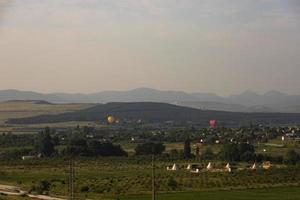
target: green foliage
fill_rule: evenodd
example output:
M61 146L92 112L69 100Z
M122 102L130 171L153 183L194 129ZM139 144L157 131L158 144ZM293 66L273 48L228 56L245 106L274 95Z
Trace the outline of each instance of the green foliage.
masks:
M254 146L250 144L242 142L243 143L228 143L224 145L221 151L221 158L228 161L247 161L247 162L255 159L255 153Z
M35 148L34 148L36 152L41 154L43 156L48 157L53 156L55 152L54 143L50 135L50 128L47 127L45 130L39 133L35 144Z
M120 145L115 145L110 142L102 142L92 139L94 140L88 140L78 135L74 135L71 139L67 147L64 151L65 155L80 156L86 156L90 157L97 156L127 156L127 153L122 149Z
M39 181L31 187L30 191L33 192L37 192L35 193L41 194L48 193L50 189L51 183L49 181L45 180L40 180L42 181Z
M300 154L299 154L294 150L290 150L287 152L286 159L286 163L295 165L296 164L300 162Z
M212 160L216 157L215 156L211 148L209 148L211 147L207 148L203 151L201 155L201 159L206 160Z
M157 143L150 142L142 144L141 144L136 147L135 150L136 155L150 155L152 154L157 155L161 155L164 150L165 152L165 146L161 143Z
M178 186L178 184L176 180L172 177L170 177L167 182L167 186L171 188L172 190L176 190L176 189Z
M34 139L35 135L31 134L21 135L12 134L11 132L7 133L0 134L0 147L18 147L23 146L21 147L28 146L32 146L34 143Z
M191 152L191 148L190 139L186 139L184 143L184 158L187 159L191 158L192 156Z

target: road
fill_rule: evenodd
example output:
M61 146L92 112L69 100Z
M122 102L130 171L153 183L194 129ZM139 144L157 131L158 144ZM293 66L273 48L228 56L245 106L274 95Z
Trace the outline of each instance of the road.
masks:
M28 194L28 192L23 190L19 187L6 185L1 185L0 183L0 194L2 194L14 196L22 196L24 195L29 197L32 198L44 200L67 200L61 198L53 197L45 195L38 195Z

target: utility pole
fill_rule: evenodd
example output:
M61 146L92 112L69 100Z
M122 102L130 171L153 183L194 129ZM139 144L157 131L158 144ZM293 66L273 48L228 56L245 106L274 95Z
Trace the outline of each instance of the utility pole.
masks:
M71 155L69 162L69 175L68 188L69 196L69 200L74 200L74 177L75 179L74 175L75 177L74 162L73 158Z
M152 154L152 200L156 200L156 191L155 176L155 167L154 158L154 154Z

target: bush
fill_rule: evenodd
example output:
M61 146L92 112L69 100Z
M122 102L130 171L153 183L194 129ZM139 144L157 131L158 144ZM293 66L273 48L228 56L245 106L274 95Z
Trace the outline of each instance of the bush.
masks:
M167 186L171 188L172 190L176 190L176 189L178 185L177 181L172 177L168 179Z
M35 184L31 187L30 192L38 192L36 193L41 194L48 193L50 189L51 184L50 182L46 180L41 180L43 181L40 181Z
M82 186L80 189L80 191L84 193L89 192L89 187L87 186Z
M300 155L294 150L289 150L286 155L286 160L284 161L288 164L290 164L294 165L298 163L299 161L300 163Z
M150 142L146 143L139 145L135 148L136 155L149 155L153 154L157 155L161 155L164 150L165 152L165 146L161 143L157 143Z

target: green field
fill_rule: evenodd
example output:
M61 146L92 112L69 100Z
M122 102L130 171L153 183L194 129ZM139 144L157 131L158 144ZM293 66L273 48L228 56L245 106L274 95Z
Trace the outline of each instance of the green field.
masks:
M157 196L157 200L182 200L180 199L189 200L246 200L300 200L300 187L292 187L290 188L280 188L258 189L237 190L223 191L207 191L199 192L181 193L159 194ZM151 200L151 196L133 196L129 197L123 197L119 200Z
M6 132L11 131L15 133L28 133L23 130L48 126L55 127L69 127L67 126L73 127L82 123L78 122L74 123L73 122L57 124L30 125L25 125L21 126L17 125L9 125L5 124L5 121L11 118L18 118L29 117L46 114L56 114L84 109L92 106L94 104L37 104L33 102L19 101L14 101L10 102L0 102L0 132Z
M215 199L219 193L220 190L233 190L237 194L227 191L222 191L220 197L227 199L231 199L231 195L236 196L237 199L242 198L239 194L250 194L245 196L254 199L260 199L265 195L271 195L269 199L276 199L276 195L272 196L274 192L267 193L267 190L261 188L300 186L300 168L296 167L279 169L251 171L247 170L243 171L234 171L233 173L219 172L204 172L197 174L192 174L183 168L188 162L178 162L181 170L174 172L167 171L166 166L173 163L169 162L157 161L156 180L158 185L157 189L159 193L171 193L166 195L160 194L160 199L177 199L174 197L181 197L187 199L198 199L198 194L205 199ZM76 191L76 195L82 198L86 197L91 199L110 198L117 195L124 196L124 199L147 199L147 196L134 196L148 194L151 192L151 166L149 158L104 158L81 160L75 161ZM45 180L51 184L50 190L50 194L54 195L63 196L67 196L68 168L68 162L63 160L53 160L19 161L15 161L0 163L0 183L4 184L20 186L27 190L40 181ZM174 179L177 183L176 187L172 187L168 183L170 179ZM221 168L225 163L215 163L216 167ZM185 193L172 194L173 192L189 192ZM246 190L251 188L256 188L260 190ZM286 189L279 193L280 196L284 191L290 192ZM270 189L270 191L277 191L277 189ZM258 195L257 198L250 195ZM199 163L205 166L205 163ZM296 191L290 193L293 195Z

